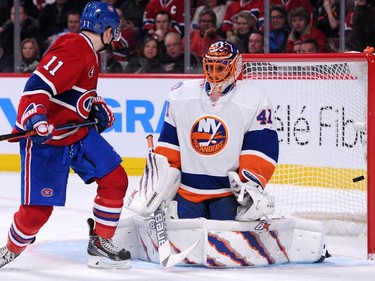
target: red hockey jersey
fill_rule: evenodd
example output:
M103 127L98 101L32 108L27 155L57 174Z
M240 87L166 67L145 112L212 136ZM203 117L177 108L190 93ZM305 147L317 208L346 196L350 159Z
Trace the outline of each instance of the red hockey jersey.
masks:
M92 97L97 95L96 91L100 62L100 58L94 50L91 41L83 34L69 33L59 37L51 47L42 59L39 65L27 82L19 104L16 125L16 130L24 130L21 121L22 116L25 110L31 103L42 104L47 110L47 118L50 124L58 125L73 122L79 122L88 118L91 109ZM69 130L56 131L52 139L48 144L59 145L69 145L81 139L87 134L88 128L83 127Z
M154 19L156 14L160 11L164 11L168 12L171 16L172 21L171 26L175 32L178 32L179 34L183 34L184 28L184 0L150 0L145 9L143 21L145 30L154 30Z

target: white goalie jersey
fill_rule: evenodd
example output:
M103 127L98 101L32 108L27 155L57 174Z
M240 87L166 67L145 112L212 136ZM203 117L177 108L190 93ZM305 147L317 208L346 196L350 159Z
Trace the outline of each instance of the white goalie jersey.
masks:
M251 82L237 81L235 86L226 94L222 95L214 106L206 95L203 80L189 80L178 84L172 88L169 98L169 102L163 127L155 152L167 157L171 166L182 170L181 185L178 192L185 198L194 202L199 202L208 199L228 196L231 192L227 175L229 171L237 171L243 180L242 169L246 170L257 176L264 188L274 172L278 157L279 147L277 134L273 125L273 111L271 103L261 90L252 85Z

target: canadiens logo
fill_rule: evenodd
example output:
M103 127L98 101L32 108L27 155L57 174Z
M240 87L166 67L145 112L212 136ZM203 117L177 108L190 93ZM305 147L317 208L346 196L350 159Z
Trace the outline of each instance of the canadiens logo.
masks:
M227 143L228 137L228 132L227 127L222 120L215 116L203 116L194 123L191 130L191 144L193 148L197 153L205 155L213 155L218 153L223 150Z
M91 79L94 75L94 67L93 65L88 74L88 75Z
M96 92L96 90L90 90L88 91L87 91L81 96L79 98L76 106L77 112L81 117L86 119L88 117L91 110L92 100L93 96L95 96Z
M41 190L41 193L43 197L49 197L53 196L53 189L49 188L45 188Z

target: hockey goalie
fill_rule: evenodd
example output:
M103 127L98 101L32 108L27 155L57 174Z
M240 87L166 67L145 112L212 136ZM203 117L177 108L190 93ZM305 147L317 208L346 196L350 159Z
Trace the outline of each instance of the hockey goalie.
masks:
M180 83L173 87L168 98L168 106L162 130L154 151L151 143L144 174L139 185L128 192L125 206L136 214L131 220L122 224L124 231L136 233L138 245L126 245L127 249L133 249L132 256L144 260L158 262L165 267L180 264L202 265L210 267L229 267L260 266L293 262L322 262L328 255L325 246L323 228L322 224L293 218L273 218L275 199L266 193L266 186L273 174L278 160L279 150L278 136L274 127L272 105L263 92L254 85L239 79L242 71L241 55L235 45L225 40L221 40L211 45L206 52L203 61L205 79L188 80Z

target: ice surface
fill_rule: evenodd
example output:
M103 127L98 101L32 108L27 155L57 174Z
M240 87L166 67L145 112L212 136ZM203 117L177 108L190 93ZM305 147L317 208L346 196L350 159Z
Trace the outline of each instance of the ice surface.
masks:
M92 201L95 195L95 184L85 185L76 175L72 174L69 179L68 190L67 206L55 208L51 218L38 234L36 242L28 247L15 261L0 269L0 281L50 281L61 280L65 281L126 280L143 280L162 281L175 280L181 281L210 280L216 281L225 280L298 281L326 280L335 281L356 280L360 281L375 280L375 261L366 261L367 236L356 237L352 236L327 236L329 252L334 256L319 264L291 264L254 268L228 269L214 269L201 267L181 266L163 270L159 265L137 260L132 260L132 270L107 270L89 269L86 264L87 257L86 252L88 233L86 219L91 216ZM19 174L0 172L0 246L6 243L7 233L12 220L13 213L19 208ZM139 178L131 177L130 184L135 184Z

